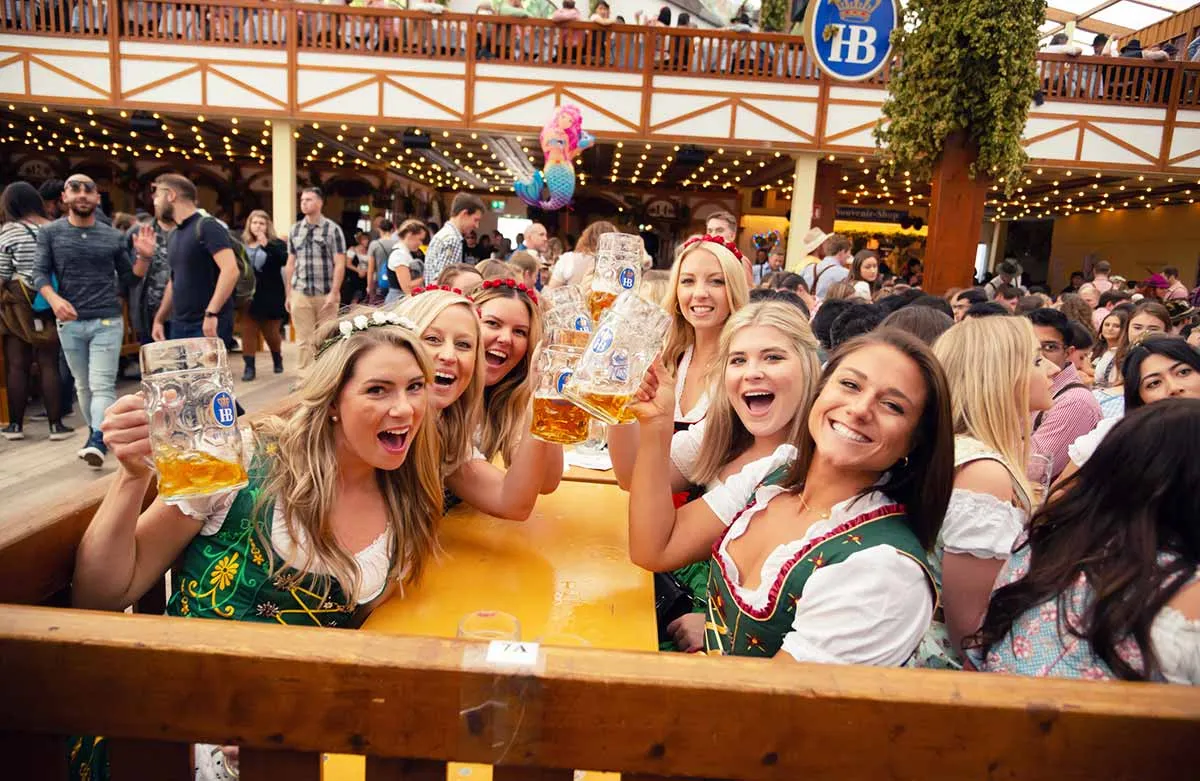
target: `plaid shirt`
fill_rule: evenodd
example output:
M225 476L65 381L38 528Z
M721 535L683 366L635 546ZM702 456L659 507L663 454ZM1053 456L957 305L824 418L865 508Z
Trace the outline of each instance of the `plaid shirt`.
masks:
M307 296L327 295L332 291L334 264L334 255L346 253L346 245L343 232L337 224L323 216L314 224L302 219L289 230L288 253L296 258L292 284L293 289Z
M1066 466L1069 459L1068 448L1076 439L1094 429L1102 416L1099 404L1092 392L1085 387L1062 390L1072 383L1080 383L1080 378L1073 364L1068 362L1053 380L1050 391L1055 397L1051 409L1045 412L1040 424L1032 434L1032 452L1044 455L1052 460L1052 472L1055 480Z
M428 284L435 284L442 271L447 267L454 264L462 263L464 242L463 235L451 221L447 221L433 238L428 246L425 259L424 277Z

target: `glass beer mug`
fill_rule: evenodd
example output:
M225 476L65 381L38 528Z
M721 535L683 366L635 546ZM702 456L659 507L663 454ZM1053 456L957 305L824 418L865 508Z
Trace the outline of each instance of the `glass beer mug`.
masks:
M563 390L563 395L595 417L611 425L633 422L634 417L627 407L652 362L661 350L670 321L669 315L659 307L638 297L636 293L630 291L620 295L600 322Z
M596 255L595 268L587 303L593 323L598 323L601 315L615 300L623 292L636 290L640 281L644 244L639 236L620 233L606 233L599 237Z
M533 419L531 427L531 435L542 441L563 445L580 443L587 439L591 417L584 411L562 396L563 388L570 378L583 350L566 345L548 345L543 347L538 360L539 377L533 400Z
M198 497L238 489L248 485L248 476L243 464L243 442L236 423L236 405L233 394L233 381L224 344L216 338L191 338L151 343L141 347L140 359L154 463L159 476L157 493L164 498Z
M566 286L544 290L541 296L548 304L543 320L548 343L554 345L567 345L584 348L590 339L593 323L584 304L582 293L577 286Z

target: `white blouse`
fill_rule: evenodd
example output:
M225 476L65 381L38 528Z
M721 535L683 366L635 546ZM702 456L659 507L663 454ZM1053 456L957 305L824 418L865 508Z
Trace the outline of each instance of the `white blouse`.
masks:
M393 535L389 526L366 547L353 556L359 571L358 595L354 597L357 604L367 603L381 595L387 584ZM186 515L203 523L199 536L212 536L220 530L239 492L229 491L217 495L164 500ZM291 537L280 502L273 505L271 533L271 545L280 560L304 561L307 556L310 542L303 529L297 529L297 538ZM251 431L242 428L244 465L249 469L256 446ZM315 575L329 575L329 571L317 559L311 559L308 570Z
M1103 418L1092 431L1077 438L1068 448L1068 454L1072 462L1077 466L1083 466L1094 453L1106 436L1120 421L1122 416Z
M692 346L688 346L681 358L676 375L674 420L678 423L694 424L705 417L709 404L709 399L707 387L692 409L685 415L680 406L687 374L690 368L694 350Z
M991 494L958 488L953 489L935 549L936 559L934 563L939 571L943 552L969 555L983 559L1008 559L1028 519L1027 499L1013 476L1013 471L1000 455L974 438L960 435L955 437L955 465L956 469L981 460L995 461L1005 468L1012 479L1013 491L1022 507L1004 501Z
M729 526L738 512L744 509L753 496L755 491L765 478L781 466L790 465L797 456L798 452L795 446L786 443L779 446L769 455L747 463L736 473L731 475L723 481L715 480L708 486L709 490L703 495L703 500L725 526Z
M1158 613L1151 625L1151 641L1163 674L1169 683L1200 685L1200 620L1191 620L1174 607L1166 606Z
M819 568L807 579L802 596L796 602L792 631L785 635L781 649L798 661L899 666L910 657L931 623L934 605L925 569L890 545L878 545L852 554L840 563ZM786 489L778 486L765 486L756 491L754 504L735 519L717 551L739 599L755 609L767 606L771 588L786 563L805 545L854 518L894 502L878 491L833 506L829 519L813 524L802 537L776 547L762 564L759 587L750 590L738 584L742 576L727 550L728 544L744 534L754 516Z

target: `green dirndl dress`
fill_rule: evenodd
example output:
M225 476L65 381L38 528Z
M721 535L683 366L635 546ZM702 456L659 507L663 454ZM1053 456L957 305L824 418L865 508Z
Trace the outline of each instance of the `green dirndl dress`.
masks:
M739 600L718 551L723 539L714 544L708 588L708 604L705 636L707 654L772 657L781 649L784 638L792 629L796 604L802 595L807 580L818 568L837 565L853 554L878 545L889 545L918 563L926 573L935 601L938 593L937 586L926 564L926 555L916 537L907 525L904 507L898 504L890 504L851 519L804 546L783 566L772 585L767 603L760 611Z
M275 501L269 497L259 502L267 475L267 457L257 456L249 471L249 484L237 494L220 529L213 535L197 536L186 546L172 575L172 592L167 605L167 616L344 628L350 624L357 608L334 578L299 572L293 568L271 572L271 559L263 549L263 539L271 538ZM109 779L108 757L104 738L91 736L68 738L69 778L93 781ZM274 563L279 566L280 558L276 553Z

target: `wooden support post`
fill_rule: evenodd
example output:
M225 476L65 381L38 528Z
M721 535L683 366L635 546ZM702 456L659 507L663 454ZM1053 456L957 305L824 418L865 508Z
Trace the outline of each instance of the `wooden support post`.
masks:
M250 781L321 781L321 758L319 752L301 751L253 749L242 747L239 751L240 777Z
M397 759L367 756L366 761L366 781L445 781L447 776L446 761L415 759Z
M107 744L112 779L158 778L167 781L185 781L192 776L192 745L184 742L169 742L133 739L110 739Z
M925 257L924 290L937 295L952 287L969 287L972 283L975 257L980 235L988 186L985 178L971 179L968 171L978 153L964 133L958 132L946 139L942 155L933 172L929 217L929 233Z

